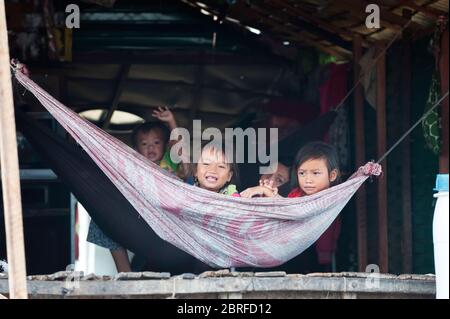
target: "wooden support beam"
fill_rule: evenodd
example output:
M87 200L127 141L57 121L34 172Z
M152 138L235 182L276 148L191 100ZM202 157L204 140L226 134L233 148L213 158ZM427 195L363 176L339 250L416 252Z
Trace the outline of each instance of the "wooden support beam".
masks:
M413 272L412 229L412 209L411 186L411 155L410 138L408 135L402 143L401 152L402 163L401 168L402 206L402 270L404 274L409 274ZM402 132L406 132L411 127L411 99L412 63L411 52L412 48L411 39L411 32L406 29L403 33L402 44L402 52L400 64L401 66L401 84L400 88L401 104L401 119L400 125ZM403 14L405 18L411 18L411 12L405 9Z
M189 113L190 123L189 127L191 132L192 132L194 120L196 119L198 115L198 111L204 83L204 65L200 63L197 67L195 78L195 88L193 92Z
M269 30L273 32L276 31L291 37L290 39L316 48L321 51L343 60L346 60L350 58L350 54L346 54L320 43L319 40L313 38L301 30L294 30L288 27L283 23L278 23L269 18L265 15L250 9L245 3L239 2L230 7L228 11L228 16L240 21L241 27L247 26L261 27L261 22L265 23L263 32L268 32L267 27L272 28ZM185 3L200 10L201 9L206 10L199 6L195 1L187 0L181 0ZM285 36L284 38L279 38L279 41L285 40Z
M287 17L293 25L295 25L306 31L310 32L324 40L328 41L347 50L351 50L351 43L354 33L351 31L335 26L328 22L305 12L296 4L291 5L291 4L284 0L278 0L276 1L272 1L259 4L252 4L252 8L256 9L257 7L267 8L266 13L267 16L276 16L285 21ZM371 44L367 41L363 39L363 46L369 47Z
M202 62L208 65L262 65L274 65L286 62L275 55L262 54L258 51L251 55L245 54L217 52L209 52L205 53L203 62L198 60L199 54L199 49L183 52L183 54L173 51L159 51L155 53L154 51L111 52L106 55L96 52L74 52L73 59L73 63L96 64L128 64L131 60L134 64L155 65L153 64L166 65L182 65L197 64ZM61 63L53 63L53 65L61 65Z
M276 22L264 15L247 7L244 3L238 2L230 8L229 13L230 16L241 19L241 22L255 27L260 27L260 22L256 26L257 21L263 22L265 28L270 27L272 32L279 31L289 35L295 41L314 47L323 52L342 59L347 59L350 57L350 53L346 55L330 47L320 43L320 39L314 39L301 30L295 30L289 27L287 27L285 23ZM269 32L269 30L263 30L263 32Z
M401 0L400 2L396 4L396 7L399 7L406 6L418 12L420 12L424 14L433 19L436 19L443 15L448 15L448 12L443 11L430 7L428 3L427 6L422 6L415 4L414 0ZM381 2L378 0L371 0L371 2L379 4Z
M298 17L331 33L334 33L351 39L353 37L353 33L346 30L338 27L328 22L303 11L298 4L291 4L287 1L283 0L275 0L271 2L281 5L285 10L285 11ZM363 42L364 45L364 39Z
M383 168L383 177L377 180L378 214L378 253L380 272L384 273L388 272L388 230L387 207L387 178L388 174L387 169L386 158L381 164ZM377 84L376 111L377 137L377 157L380 158L387 150L386 102L386 56L384 52L379 58L376 64ZM377 43L377 56L382 52L386 44L381 41Z
M9 268L9 284L10 298L15 299L27 299L26 271L23 229L19 169L16 138L13 95L11 79L9 49L4 1L0 1L0 129L0 159L4 214L5 222L7 255Z
M110 107L103 121L103 129L105 130L109 127L111 119L115 110L117 109L119 101L123 91L130 69L130 64L127 64L122 66L117 79L117 84L114 90L114 94L111 103Z
M189 90L195 90L196 84L189 83L182 81L151 80L149 79L128 79L127 82L131 87L154 86L152 87L159 86L162 88L167 87L175 89L179 88ZM224 92L232 94L247 96L254 98L268 98L279 97L282 96L278 93L267 94L264 90L255 90L243 89L236 87L222 87L204 83L203 88L208 91ZM70 77L68 74L66 77L68 82L77 82L77 84L84 85L95 84L97 83L102 84L110 82L110 80L98 79L83 77ZM34 72L35 75L40 73L47 74L46 70L42 70L42 72ZM73 104L73 102L66 104ZM106 107L104 104L102 108Z
M358 272L365 272L368 263L367 252L367 217L366 194L366 190L365 185L361 185L356 195L355 201L356 205L357 240L358 248ZM355 161L356 167L362 166L365 162L365 140L364 103L363 88L359 83L354 92L354 111L355 141ZM362 56L362 41L361 36L355 35L353 43L353 80L355 84L358 81L361 75L361 68L359 64Z
M441 118L442 128L441 126L442 146L441 153L439 159L439 170L441 174L449 174L449 98L447 97L441 104ZM440 79L441 83L441 96L448 92L449 88L449 72L448 74L449 66L449 32L448 27L443 34L441 40L441 46L439 58Z

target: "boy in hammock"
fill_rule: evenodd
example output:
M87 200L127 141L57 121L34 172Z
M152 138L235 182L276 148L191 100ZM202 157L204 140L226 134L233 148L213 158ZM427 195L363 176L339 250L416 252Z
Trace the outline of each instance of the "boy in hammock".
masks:
M141 154L151 161L157 164L162 168L175 174L182 175L182 167L174 163L170 157L170 131L176 128L177 124L172 112L166 107L164 108L160 107L151 114L161 122L148 122L141 124L134 129L132 135L132 139L133 147ZM131 272L132 270L128 256L127 250L104 234L98 226L92 221L91 221L87 238L87 241L102 247L109 249L114 260L118 272Z

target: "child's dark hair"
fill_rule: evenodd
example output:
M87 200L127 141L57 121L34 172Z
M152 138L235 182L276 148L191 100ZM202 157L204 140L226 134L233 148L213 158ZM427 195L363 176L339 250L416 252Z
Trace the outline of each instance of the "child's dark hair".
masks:
M160 122L146 122L139 125L133 129L132 136L132 144L136 149L138 142L138 134L140 133L145 134L153 130L158 130L161 132L164 144L165 145L167 145L169 141L170 137L170 131L169 129L164 123Z
M297 187L297 180L298 182L297 174L298 168L304 163L309 160L314 159L324 159L326 162L328 173L330 173L334 170L338 171L337 172L337 179L329 185L333 186L339 183L340 177L339 162L337 152L334 146L320 141L314 141L316 142L311 142L303 146L298 152L293 163L291 173L291 182L293 187Z
M231 179L229 183L225 184L224 188L225 187L230 184L232 184L236 185L239 190L240 186L239 169L235 159L236 158L227 158L227 165L228 163L230 167L230 171L233 173ZM225 149L225 144L223 141L210 143L210 141L205 141L207 142L203 142L201 147L201 151L202 153L205 148L211 148L220 149L225 158L226 154L227 156ZM197 167L198 163L193 163L192 166L192 175L194 175L197 169ZM232 153L235 154L235 152Z

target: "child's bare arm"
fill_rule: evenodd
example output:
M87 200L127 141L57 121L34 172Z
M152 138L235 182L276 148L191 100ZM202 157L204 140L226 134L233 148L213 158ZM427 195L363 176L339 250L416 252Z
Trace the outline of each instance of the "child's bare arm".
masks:
M169 109L168 107L158 107L158 109L153 111L152 116L167 124L170 130L172 131L172 130L177 128L177 125L176 120L173 114Z
M153 111L152 116L167 124L171 133L172 133L172 131L178 128L178 126L175 117L168 107L158 107L158 109ZM180 140L169 140L169 144L168 145L169 149Z
M260 186L257 186L249 188L240 193L241 197L250 198L255 196L272 197L279 197L278 194L278 188L273 186L273 182L265 181L260 181Z
M250 198L257 196L270 197L274 197L275 195L273 191L263 186L254 186L256 187L251 187L247 189L240 193L241 197Z

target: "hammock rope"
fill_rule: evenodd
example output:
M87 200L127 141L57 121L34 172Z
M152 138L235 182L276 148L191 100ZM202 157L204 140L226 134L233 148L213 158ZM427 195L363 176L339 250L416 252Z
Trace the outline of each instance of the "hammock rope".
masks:
M385 152L380 158L377 162L377 163L381 163L401 142L429 115L437 107L438 107L443 100L448 97L449 93L449 91L447 91L430 109L426 112L398 139L390 148L390 149Z

